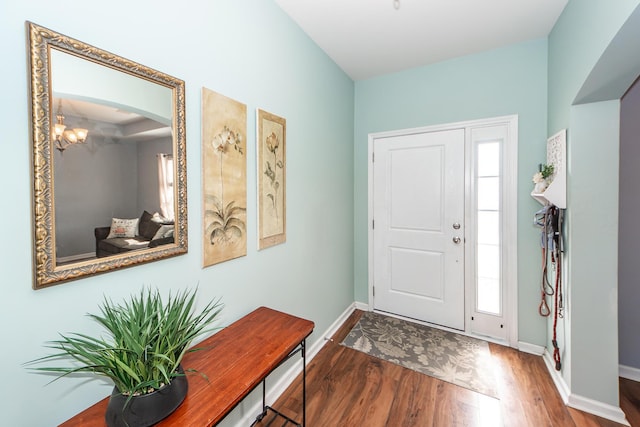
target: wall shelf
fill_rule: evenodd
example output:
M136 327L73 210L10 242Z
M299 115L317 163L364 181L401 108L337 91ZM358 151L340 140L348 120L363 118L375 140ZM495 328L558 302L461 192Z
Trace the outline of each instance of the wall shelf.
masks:
M536 200L543 205L547 205L552 204L562 209L566 209L566 128L551 137L547 140L547 156L546 163L554 165L554 171L551 182L543 192L538 192L532 191L531 196Z

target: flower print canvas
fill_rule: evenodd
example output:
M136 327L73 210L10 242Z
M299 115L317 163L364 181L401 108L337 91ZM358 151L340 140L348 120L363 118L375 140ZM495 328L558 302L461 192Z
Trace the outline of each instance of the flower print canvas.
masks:
M258 217L258 248L262 249L285 242L286 238L286 120L275 115L259 109L257 115L257 135Z
M247 251L246 236L246 105L203 87L202 94L202 174L203 198L203 266L205 267L246 255Z

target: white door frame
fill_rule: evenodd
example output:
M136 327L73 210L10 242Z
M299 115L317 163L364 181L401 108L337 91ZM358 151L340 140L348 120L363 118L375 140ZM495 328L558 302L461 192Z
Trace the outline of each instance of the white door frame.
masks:
M502 271L506 297L504 307L508 330L507 334L508 340L507 344L512 347L518 347L518 291L517 268L517 217L518 119L517 115L506 116L399 130L373 133L368 135L368 276L368 307L370 311L374 310L374 285L373 264L374 260L373 221L374 208L373 203L373 164L374 142L376 138L398 136L417 133L434 132L465 128L465 153L471 153L471 140L469 136L471 129L488 126L504 125L508 127L509 137L503 148L504 160L503 164L504 178L502 206L504 238L502 242L504 254ZM465 200L467 200L471 191L471 180L468 176L469 167L465 167ZM465 313L470 313L468 297L471 293L466 290L465 303ZM465 211L465 216L468 221L471 214L470 207L466 202ZM476 244L467 237L466 248L472 247ZM468 321L465 321L465 333L471 335ZM469 165L469 157L465 154L465 164ZM470 285L466 279L465 290ZM466 257L468 249L464 249ZM467 279L469 274L464 274Z

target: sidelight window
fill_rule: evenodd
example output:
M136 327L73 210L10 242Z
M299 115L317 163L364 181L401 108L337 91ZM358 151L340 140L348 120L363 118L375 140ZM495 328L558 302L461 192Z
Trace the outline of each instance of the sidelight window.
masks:
M477 143L476 172L475 182L477 186L475 211L476 227L476 311L497 315L502 315L501 250L501 149L500 141L491 141Z

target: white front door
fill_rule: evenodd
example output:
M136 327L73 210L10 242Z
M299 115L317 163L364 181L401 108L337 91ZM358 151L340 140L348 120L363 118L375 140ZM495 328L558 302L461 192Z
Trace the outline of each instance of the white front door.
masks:
M453 129L434 132L426 132L376 138L374 142L373 185L373 237L374 305L375 309L461 330L465 330L464 289L464 254L465 186L464 163L465 129Z

